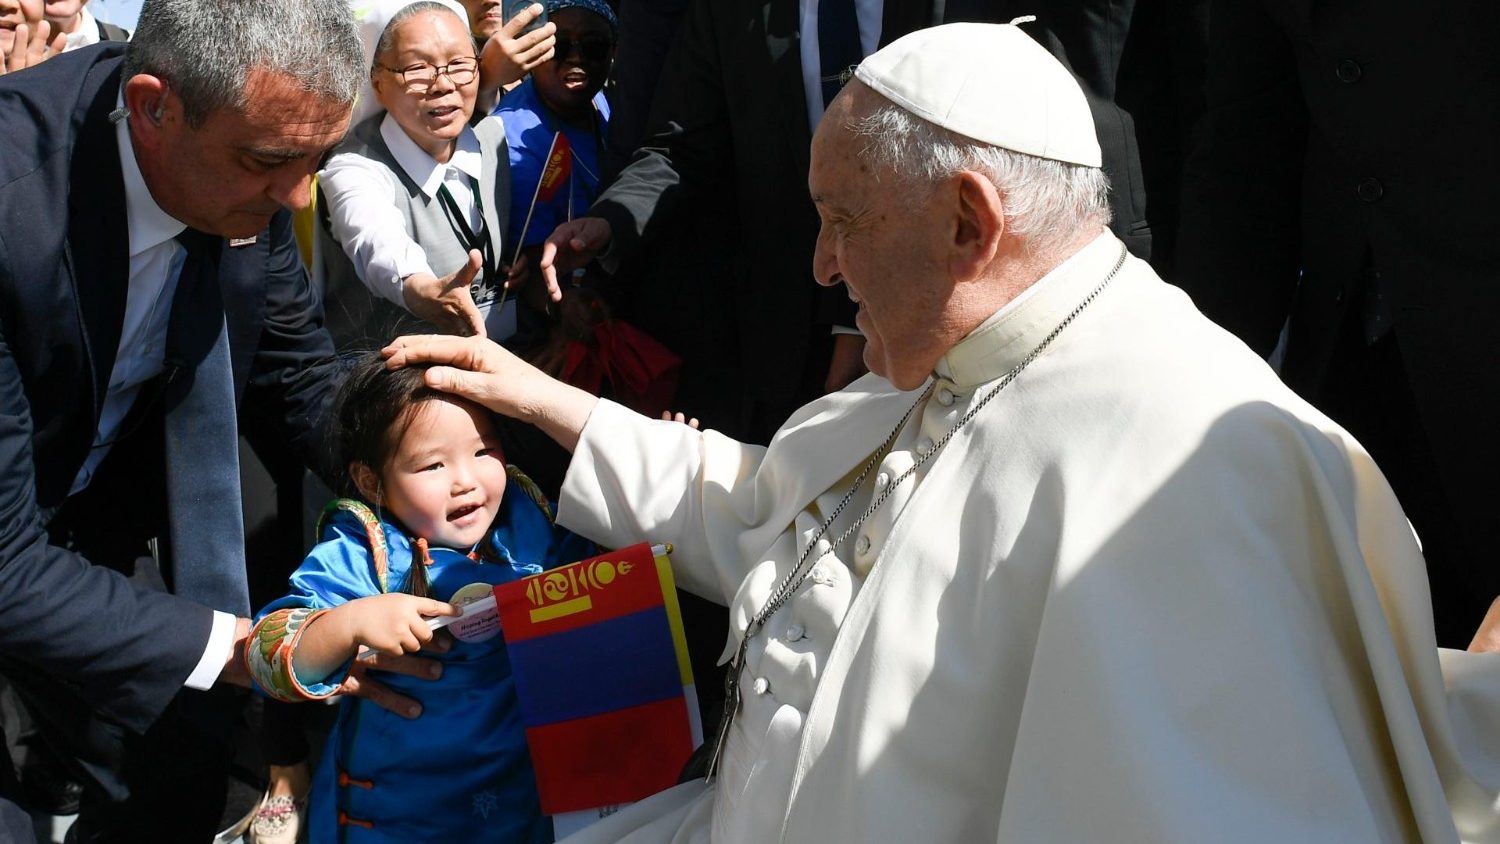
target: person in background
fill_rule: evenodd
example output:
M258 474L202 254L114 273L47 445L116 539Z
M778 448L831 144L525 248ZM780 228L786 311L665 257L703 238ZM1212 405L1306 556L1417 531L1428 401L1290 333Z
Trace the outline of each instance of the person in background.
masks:
M506 164L504 129L497 120L468 126L479 87L479 68L463 10L456 2L386 0L361 21L372 88L382 110L356 126L319 175L329 212L331 235L346 260L329 273L327 305L335 337L387 338L408 321L403 310L442 332L483 334L502 341L515 333L517 301L508 286L513 272L503 230L510 203L510 171ZM388 306L376 312L370 295Z
M0 0L0 74L17 71L38 63L48 57L62 52L66 44L64 35L43 19L43 0Z
M542 14L542 5L534 2L508 21L504 19L504 7L501 0L461 0L467 14L476 49L481 58L481 88L474 120L488 116L499 99L528 73L553 56L556 29L550 21L531 26Z
M46 19L51 23L55 31L64 33L66 37L65 52L104 41L129 41L129 32L121 27L95 19L88 9L88 0L47 0L45 7Z
M1280 373L1288 385L1353 433L1382 465L1423 543L1440 645L1461 648L1500 584L1492 548L1500 469L1500 339L1488 320L1500 307L1500 216L1494 211L1500 172L1468 156L1500 148L1500 54L1491 47L1500 37L1500 4L1458 1L1413 21L1408 4L1394 0L1229 0L1210 4L1205 113L1186 164L1176 278L1205 314L1268 357L1283 339Z
M511 193L506 233L514 261L524 254L528 266L535 267L542 244L558 225L585 213L600 192L605 140L612 109L602 90L609 77L615 46L617 17L605 0L547 0L549 23L556 27L557 52L504 97L494 112L504 126L508 152Z

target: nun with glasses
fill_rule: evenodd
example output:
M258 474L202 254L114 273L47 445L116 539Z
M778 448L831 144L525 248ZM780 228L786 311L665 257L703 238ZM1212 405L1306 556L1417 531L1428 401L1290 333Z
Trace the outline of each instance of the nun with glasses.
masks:
M476 334L503 341L516 334L516 303L508 282L523 269L507 260L504 225L509 216L510 180L504 128L497 119L470 123L481 88L480 65L464 8L453 0L387 1L366 10L359 23L369 59L370 89L356 111L357 124L320 174L332 241L326 303L330 328L343 346L365 344L405 331Z

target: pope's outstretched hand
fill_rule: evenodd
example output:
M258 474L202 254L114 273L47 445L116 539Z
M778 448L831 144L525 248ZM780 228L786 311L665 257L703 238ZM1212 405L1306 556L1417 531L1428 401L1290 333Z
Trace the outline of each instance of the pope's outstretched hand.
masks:
M412 365L429 366L424 379L428 386L468 399L497 413L534 424L570 451L575 448L581 431L598 399L593 395L552 378L487 338L438 335L412 335L399 338L382 351L388 367L394 369Z

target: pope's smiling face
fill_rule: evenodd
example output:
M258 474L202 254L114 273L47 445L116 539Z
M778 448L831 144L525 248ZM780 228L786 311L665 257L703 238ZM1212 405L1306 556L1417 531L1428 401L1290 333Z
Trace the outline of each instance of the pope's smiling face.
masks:
M866 338L864 362L872 370L903 390L920 386L945 348L937 333L950 291L941 255L942 232L932 201L913 201L910 192L899 188L893 174L876 172L856 154L864 141L847 128L851 119L866 112L879 98L855 80L834 100L817 129L812 146L809 188L821 222L814 258L814 274L819 284L830 286L843 282L858 307L855 322Z

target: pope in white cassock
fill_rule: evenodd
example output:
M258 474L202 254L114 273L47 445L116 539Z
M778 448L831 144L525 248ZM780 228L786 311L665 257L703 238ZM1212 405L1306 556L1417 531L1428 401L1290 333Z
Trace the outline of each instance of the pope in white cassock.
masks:
M393 365L436 363L428 382L539 425L575 453L562 495L560 522L605 544L672 541L680 584L730 607L739 703L714 780L687 783L605 819L574 840L645 842L1439 842L1500 840L1500 656L1437 650L1420 548L1382 475L1356 441L1282 385L1271 370L1106 232L1106 186L1087 104L1073 78L1015 26L956 24L913 33L867 58L830 109L814 137L809 185L823 220L814 269L818 284L844 284L858 307L871 375L796 412L766 449L643 416L550 380L489 342L473 339L404 338L387 350Z

